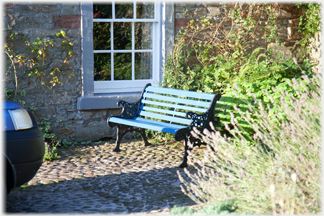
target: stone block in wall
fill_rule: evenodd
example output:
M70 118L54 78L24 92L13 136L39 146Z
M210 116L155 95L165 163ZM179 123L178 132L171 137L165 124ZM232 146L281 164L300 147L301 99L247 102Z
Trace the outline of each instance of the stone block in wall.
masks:
M81 120L83 119L81 115L80 114L76 112L76 109L71 111L66 111L67 113L67 119L64 120L70 120L68 121L73 120Z
M255 11L252 13L251 18L254 20L258 20L262 21L267 19L268 17L267 13L264 11L258 10L256 11Z
M259 25L254 29L253 30L253 34L251 35L251 39L257 40L255 39L261 39L264 35L265 37L265 32L263 28L263 26Z
M311 44L307 45L307 49L311 50L310 51L309 56L310 62L316 63L316 64L320 63L321 55L321 33L316 33L313 38L310 38L310 43Z
M36 15L38 16L24 15L20 17L23 18L18 21L16 21L16 28L40 28L38 29L49 27L47 28L52 28L53 26L53 19L51 15L46 14L44 15Z
M121 109L115 109L111 110L108 111L106 110L102 110L86 111L78 111L79 114L80 112L80 114L85 120L93 118L98 118L99 116L99 118L103 117L104 118L108 118L108 116L112 115L111 111L116 111L113 113L120 113L121 111Z
M175 20L179 19L183 19L186 17L181 13L175 13Z
M45 36L47 39L54 40L52 41L56 42L56 35L57 29L32 29L28 28L20 31L21 33L26 35L26 40L33 42L31 41L33 41L38 37L42 38L42 40ZM49 49L51 49L50 46Z
M286 41L288 36L287 35L287 29L285 25L277 25L277 38L282 41Z
M14 45L15 49L19 51L20 52L24 52L26 48L25 41L26 40L21 39L17 39L13 41L12 42L9 38L9 40L6 40L6 43L11 46Z
M198 63L199 63L199 62L196 56L194 54L192 57L191 55L188 59L188 64L190 65L194 65Z
M200 19L204 16L206 16L208 11L207 12L207 8L201 7L203 8L196 8L193 13L193 19Z
M221 14L222 14L220 9L217 7L207 7L208 12L207 14L207 18L215 18L217 16L221 16Z
M32 112L34 115L36 119L41 120L44 118L48 118L50 116L54 116L56 114L56 110L55 110L54 106L50 106L46 107L39 107L35 110L32 111Z
M74 137L75 135L75 131L72 129L71 129L67 126L63 128L59 128L55 129L55 133L57 134L59 140L60 139L68 139L71 137L69 136Z
M175 30L179 30L183 27L186 27L188 24L190 20L188 19L176 19L174 23L175 27L174 26Z
M295 45L296 41L281 41L284 45L286 47L291 47Z
M188 8L192 8L196 7L196 3L188 2L190 3L181 4L183 7Z
M281 18L286 19L296 18L301 16L304 12L304 8L303 7L299 8L294 4L288 4L280 3L282 4L275 3L270 5L275 8L275 14L276 18L281 19Z
M262 48L266 49L266 45L267 47L265 40L263 39L254 39L256 40L251 40L246 43L247 46L248 44L247 53L252 53L253 50L257 48Z
M237 4L235 3L227 3L222 5L226 5L226 8L232 8Z
M64 120L66 117L68 112L70 112L70 113L76 110L76 107L74 103L71 103L67 104L55 104L56 111L57 110L62 110L62 111L65 115L64 119L63 116L59 117L58 118L62 120ZM78 119L85 119L82 116Z
M210 7L218 7L222 6L222 3L217 2L213 1L209 1L211 2L206 2L206 5Z
M292 50L288 47L278 45L280 44L274 43L270 43L269 45L268 43L268 48L272 48L273 50L271 58L275 59L279 59L279 61L284 61L293 57L292 52Z
M288 40L299 40L303 38L303 34L300 32L298 32L298 27L300 19L298 18L294 18L296 19L290 19L288 22L288 26L287 30Z
M81 24L81 16L77 15L55 15L54 18L54 27L57 28L80 28Z
M108 126L106 121L92 121L86 127L84 126L76 127L75 140L75 141L79 142L92 140L90 141L96 141L100 138L105 137L109 137L116 138L116 126L115 128L111 128Z
M61 14L69 15L69 14L71 15L80 14L80 8L79 4L64 3L63 5L62 3Z
M21 5L21 7L23 14L51 14L49 13L55 14L56 12L56 14L60 13L60 4L25 4Z
M80 43L81 33L81 29L79 28L75 28L77 29L68 29L66 32L67 37L73 37L70 39L73 39L74 47L79 44L76 44L76 42Z
M292 53L292 57L296 58L297 61L300 65L304 60L304 55L308 54L307 53L307 47L304 46L299 43L301 42L296 41L296 42L293 47L290 48Z

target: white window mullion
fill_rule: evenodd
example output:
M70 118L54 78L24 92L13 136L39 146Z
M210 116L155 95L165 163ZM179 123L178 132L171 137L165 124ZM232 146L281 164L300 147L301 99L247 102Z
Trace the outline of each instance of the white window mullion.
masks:
M155 52L155 50L159 50L160 44L160 40L157 39L161 34L159 25L153 25L152 36L153 40L152 41L152 53L153 57L152 62L152 76L153 80L157 80L160 81L159 74L160 66L159 68L160 52ZM154 19L159 19L160 15L160 4L154 4Z
M114 24L112 21L110 26L111 28L110 34L111 40L110 44L111 42L111 54L110 52L111 58L111 81L114 81L114 40L113 36L114 34L113 30Z
M132 80L135 80L135 24L136 23L132 22Z
M111 54L111 80L113 83L114 79L114 36L113 38L114 34L113 28L114 26L114 22L111 22L111 50L112 51ZM116 15L115 17L115 2L112 2L112 19L115 19Z
M115 19L116 15L115 14L115 2L112 2L112 19Z
M132 81L136 80L135 79L135 22L132 22ZM135 21L136 17L136 1L134 1L133 4L133 18Z
M136 1L134 1L133 4L133 19L134 19L138 18L136 16Z
M158 6L157 5L159 4L154 4L154 20L158 19L157 18L157 14Z

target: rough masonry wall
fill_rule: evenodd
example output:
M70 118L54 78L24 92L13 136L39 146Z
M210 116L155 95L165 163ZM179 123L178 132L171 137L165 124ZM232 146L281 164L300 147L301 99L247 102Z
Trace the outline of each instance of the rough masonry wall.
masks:
M96 140L103 137L115 135L107 125L106 121L111 112L106 110L82 111L77 111L77 98L81 96L82 85L81 74L81 18L80 3L57 3L51 4L21 3L5 4L5 27L13 32L26 35L20 40L15 40L14 45L20 53L29 58L35 54L25 50L26 47L24 41L33 41L38 37L53 41L57 43L53 48L49 48L52 54L49 59L48 67L57 62L62 62L66 55L62 50L62 39L56 38L56 32L62 30L66 32L67 37L73 44L73 50L74 54L73 58L69 60L69 65L61 64L63 73L58 77L62 81L62 85L58 85L50 89L48 87L41 85L41 80L34 76L28 76L28 71L25 65L17 66L19 77L18 83L19 87L18 97L17 98L26 102L25 107L36 107L36 110L31 110L34 114L38 123L46 117L51 124L52 131L56 133L60 139L65 139L69 141L81 141ZM7 57L6 64L5 88L9 88L14 89L14 78L11 67L9 67L9 60ZM19 94L22 89L26 92L26 96L20 96ZM69 78L70 73L74 71L74 76ZM5 42L11 43L7 38Z
M283 53L287 57L296 57L300 63L302 60L301 55L306 51L295 42L302 38L302 34L298 31L299 18L303 12L303 8L299 9L293 4L272 4L275 10L277 33L277 37L286 47L279 47L278 44L272 43L268 43L261 37L265 35L264 29L267 25L268 14L264 13L254 13L252 19L257 20L257 28L252 37L250 43L252 49L259 47L266 48L270 46L274 47L276 51ZM227 3L225 4L217 2L213 3L205 3L201 2L197 3L182 3L175 3L175 34L177 34L181 28L187 25L190 20L200 20L203 16L209 18L211 22L220 23L229 11L233 10L235 3ZM224 22L224 29L225 31L231 27L231 23ZM185 10L188 12L184 15Z

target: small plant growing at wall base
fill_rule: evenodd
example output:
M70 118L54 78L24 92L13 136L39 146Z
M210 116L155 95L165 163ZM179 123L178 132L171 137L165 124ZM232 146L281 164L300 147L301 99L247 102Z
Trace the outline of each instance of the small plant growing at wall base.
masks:
M57 146L59 145L60 140L58 140L56 134L51 132L51 124L48 120L50 119L44 118L43 119L43 120L39 122L38 123L39 128L43 134L45 145L45 154L43 159L44 161L46 160L50 161L57 158L58 156Z

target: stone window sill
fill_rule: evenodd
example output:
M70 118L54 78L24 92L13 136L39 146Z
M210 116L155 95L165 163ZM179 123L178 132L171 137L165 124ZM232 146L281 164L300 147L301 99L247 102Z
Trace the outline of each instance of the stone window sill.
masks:
M117 94L96 94L93 96L83 96L78 98L77 105L77 109L80 110L89 110L106 109L110 109L119 108L116 103L120 100L123 100L131 103L136 101L140 98L141 92L131 92L133 93Z

